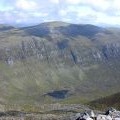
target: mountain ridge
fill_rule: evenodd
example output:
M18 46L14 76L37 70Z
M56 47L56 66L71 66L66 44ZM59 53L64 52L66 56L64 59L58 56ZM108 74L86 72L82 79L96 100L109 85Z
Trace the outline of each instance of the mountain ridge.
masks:
M7 103L11 102L16 103L37 103L42 102L44 103L62 101L62 102L69 101L74 103L74 99L78 99L79 102L84 101L89 101L104 96L108 95L113 94L119 91L119 78L120 62L119 64L120 56L120 37L119 30L113 30L99 27L92 25L77 25L58 22L43 23L37 26L30 27L24 28L19 28L11 30L0 32L0 82L1 100ZM56 93L59 93L63 99L63 101L57 97ZM101 91L101 87L103 91Z

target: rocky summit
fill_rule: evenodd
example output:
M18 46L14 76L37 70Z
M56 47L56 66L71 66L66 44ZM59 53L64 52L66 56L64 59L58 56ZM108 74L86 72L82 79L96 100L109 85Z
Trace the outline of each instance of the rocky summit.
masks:
M114 94L120 91L120 52L120 29L116 28L104 28L88 24L72 24L61 22L54 21L56 22L50 22L39 24L39 25L21 28L17 28L10 26L0 25L0 104L29 104L50 103L54 103L58 102L63 103L85 103L96 99Z

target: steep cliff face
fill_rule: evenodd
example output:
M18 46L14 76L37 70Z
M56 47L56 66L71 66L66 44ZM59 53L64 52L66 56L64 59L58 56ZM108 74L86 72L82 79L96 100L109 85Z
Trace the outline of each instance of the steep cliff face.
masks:
M53 96L51 97L48 93L59 91L68 91L64 98L69 99L78 98L76 97L81 96L81 100L84 99L93 99L97 97L103 96L107 94L114 93L120 90L119 88L120 80L119 82L120 74L119 76L120 64L119 62L120 58L120 29L106 29L91 25L77 25L60 22L51 22L49 23L44 23L36 26L17 29L13 29L5 31L1 29L0 36L0 70L1 96L7 101L26 102L37 102L42 101L48 99L58 99ZM105 92L101 91L101 89L106 91Z

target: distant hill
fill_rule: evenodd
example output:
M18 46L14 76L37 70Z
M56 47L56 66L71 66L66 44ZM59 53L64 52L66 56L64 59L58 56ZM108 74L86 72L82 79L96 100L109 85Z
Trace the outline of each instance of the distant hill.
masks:
M14 27L12 26L1 24L0 25L0 31L4 31L14 29Z
M104 109L108 108L113 107L120 110L120 93L118 93L105 97L95 100L89 103L90 106L100 109Z
M71 24L63 22L48 22L46 23L42 23L42 24L31 27L29 27L23 28L25 32L31 35L39 36L40 37L45 37L49 35L50 36L55 34L59 34L70 37L76 37L80 35L83 36L87 37L91 37L100 32L100 33L105 31L105 29L92 25L88 24L83 25L81 24L82 25L75 24Z

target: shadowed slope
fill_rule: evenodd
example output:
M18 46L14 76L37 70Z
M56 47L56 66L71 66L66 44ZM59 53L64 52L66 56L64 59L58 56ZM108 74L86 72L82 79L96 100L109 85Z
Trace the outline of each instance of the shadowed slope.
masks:
M113 107L119 109L120 111L120 93L115 93L117 94L114 94L110 96L104 97L93 101L89 103L90 105L96 108L103 109L105 109L109 107Z

